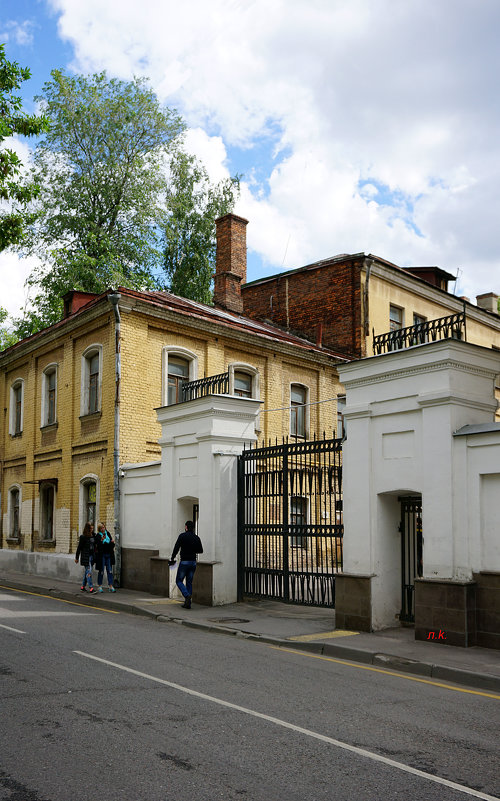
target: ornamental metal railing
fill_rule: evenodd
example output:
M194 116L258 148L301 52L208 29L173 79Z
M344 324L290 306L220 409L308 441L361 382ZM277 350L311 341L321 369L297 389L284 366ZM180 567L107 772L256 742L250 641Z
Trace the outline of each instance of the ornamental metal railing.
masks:
M238 458L238 595L240 599L247 595L279 600L289 603L333 607L335 603L335 581L337 573L342 570L343 528L342 495L342 439L289 442L244 450Z
M224 373L185 383L182 386L182 391L181 402L183 402L211 395L229 394L229 372Z
M466 316L465 309L459 313L436 319L422 322L407 327L394 330L378 335L373 331L373 354L377 355L414 346L451 338L466 341Z

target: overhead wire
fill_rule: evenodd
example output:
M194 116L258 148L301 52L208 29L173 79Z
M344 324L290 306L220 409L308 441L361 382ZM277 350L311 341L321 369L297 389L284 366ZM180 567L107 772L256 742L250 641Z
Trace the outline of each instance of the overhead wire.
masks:
M334 396L334 397L321 400L321 401L312 402L296 404L293 408L309 406L316 405L328 402L338 401L338 396ZM292 408L292 405L287 406L279 407L272 409L263 409L259 410L259 414L276 411L287 410Z

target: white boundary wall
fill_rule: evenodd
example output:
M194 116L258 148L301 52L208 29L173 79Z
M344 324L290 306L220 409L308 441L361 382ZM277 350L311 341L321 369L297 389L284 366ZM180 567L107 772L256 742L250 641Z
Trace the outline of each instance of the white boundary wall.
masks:
M160 514L160 493L161 461L139 464L125 464L120 468L121 512L121 546L126 548L159 549L161 531Z
M169 556L179 532L184 530L184 523L191 515L192 504L197 503L199 508L198 532L205 549L200 560L211 567L212 579L211 605L219 605L235 602L237 598L237 457L245 447L256 441L255 427L261 401L234 396L214 395L171 406L162 407L156 410L162 429L160 444L162 448L161 477L161 509L160 556Z
M344 574L371 577L372 627L377 629L395 625L401 602L400 508L397 496L416 494L423 496L424 578L470 580L474 571L500 569L498 502L500 495L500 424L493 422L497 404L494 395L495 376L500 372L500 353L459 341L445 340L365 359L338 367L340 378L346 389L346 419L347 439L344 445Z

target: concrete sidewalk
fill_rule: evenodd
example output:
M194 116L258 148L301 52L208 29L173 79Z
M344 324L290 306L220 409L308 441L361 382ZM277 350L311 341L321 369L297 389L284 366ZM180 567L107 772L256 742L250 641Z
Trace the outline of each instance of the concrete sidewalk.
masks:
M146 616L159 622L175 623L211 632L242 637L296 650L305 650L329 657L368 664L379 667L500 693L500 651L475 647L464 649L433 642L415 642L412 628L397 628L374 633L360 633L335 630L335 613L332 609L290 605L263 599L249 599L244 602L218 607L208 607L194 604L191 610L182 609L180 601L122 588L112 595L105 587L102 594L83 593L75 583L57 579L17 573L0 570L0 590L17 589L90 606Z

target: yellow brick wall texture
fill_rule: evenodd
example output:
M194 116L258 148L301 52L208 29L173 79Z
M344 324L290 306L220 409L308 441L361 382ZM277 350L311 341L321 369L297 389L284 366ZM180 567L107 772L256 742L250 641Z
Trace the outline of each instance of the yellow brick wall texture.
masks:
M115 386L114 319L108 307L104 306L102 314L72 330L65 326L51 343L40 339L41 344L12 361L0 374L0 398L4 412L0 419L2 547L74 553L82 524L82 478L95 477L99 486L97 516L111 528L113 513L113 469ZM228 329L214 327L204 330L197 321L179 317L177 321L163 319L134 310L121 314L120 464L158 460L161 456L158 442L161 432L154 410L165 403L166 378L163 374L163 353L165 348L185 349L196 358L198 379L225 372L231 364L249 364L259 372L262 407L259 419L259 440L261 444L290 434L290 386L297 382L308 389L308 432L310 436L332 436L336 426L336 396L342 393L334 364L308 351L295 351L263 338L247 337L243 342ZM403 306L407 323L415 312L431 319L447 313L444 307L403 293L381 281L372 281L369 313L379 330L388 330L389 303ZM81 416L81 387L82 355L90 345L102 346L101 406L98 414ZM57 425L43 428L41 416L43 371L50 364L57 364ZM39 481L56 479L54 522L55 539L48 543L40 540L41 507ZM13 437L9 432L10 388L17 379L24 380L24 418L22 435ZM16 542L9 538L11 521L7 513L9 490L16 485L21 491L21 516L20 537ZM500 334L473 321L468 324L468 340L487 347L500 346Z
M0 395L5 411L0 424L0 446L3 463L1 488L2 492L3 547L67 553L74 552L83 523L82 480L95 478L98 484L97 517L113 528L113 467L115 382L114 321L107 308L102 315L69 333L63 329L55 340L34 348L32 352L18 358L0 376ZM198 378L226 372L230 363L250 364L258 371L260 378L260 396L264 410L260 417L260 442L289 435L290 412L281 408L290 404L290 383L301 383L309 388L310 402L332 398L341 390L333 367L316 364L313 354L284 355L273 348L273 342L235 343L229 331L206 332L193 323L164 321L136 312L122 314L120 418L120 464L160 459L159 437L161 432L154 410L165 402L165 378L163 374L163 348L184 348L196 357ZM82 354L92 345L102 346L101 404L98 414L81 417ZM42 377L47 365L57 365L56 425L42 426ZM40 532L42 515L39 481L56 480L53 541L42 541ZM22 435L13 437L9 433L10 386L18 379L24 380L24 416ZM310 431L331 431L335 418L336 402L310 407ZM7 514L9 490L15 486L21 489L20 536L15 542L9 536L11 522Z
M10 405L10 385L18 378L24 378L24 416L22 433L18 436L9 435L9 413L5 413L0 430L0 441L3 454L2 494L3 546L8 538L11 522L7 515L9 489L20 484L22 501L19 542L8 542L9 547L66 553L74 551L81 528L80 481L87 475L95 476L100 486L100 505L98 513L104 516L107 504L113 500L113 403L106 400L114 397L114 341L113 330L107 314L70 335L62 333L56 341L36 349L33 353L14 362L3 375L1 391L5 409ZM87 419L80 419L81 364L83 351L91 344L102 345L103 357L101 414ZM56 425L42 427L42 377L44 369L51 364L57 364ZM47 542L40 539L41 513L39 481L57 480L55 496L53 540Z

